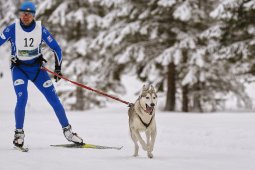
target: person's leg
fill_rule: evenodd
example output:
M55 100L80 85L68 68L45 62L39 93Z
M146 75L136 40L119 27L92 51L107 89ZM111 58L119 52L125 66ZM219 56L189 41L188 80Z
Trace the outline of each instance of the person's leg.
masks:
M50 79L50 78L46 71L41 70L35 82L34 83L36 86L43 94L46 98L47 100L53 108L61 125L62 126L64 135L68 141L73 142L77 144L83 144L83 142L82 138L77 135L78 134L72 132L72 130L71 126L68 121L65 111L55 91L55 89L51 80Z
M41 70L37 78L34 83L35 85L45 97L54 110L57 117L62 127L63 128L69 125L68 119L67 119L65 111L55 91L55 89L52 82L50 78L46 72Z
M27 91L28 79L24 73L19 69L16 67L15 66L12 70L12 74L13 84L17 99L15 110L15 117L16 125L16 129L23 129L24 120L25 116L25 108L27 103L28 93Z
M21 70L16 67L15 66L12 70L12 76L14 89L17 97L17 100L15 110L15 116L16 126L14 138L13 143L15 146L22 147L24 143L24 138L25 136L23 128L24 121L25 115L25 109L27 101L28 94L27 91L28 78L26 76Z

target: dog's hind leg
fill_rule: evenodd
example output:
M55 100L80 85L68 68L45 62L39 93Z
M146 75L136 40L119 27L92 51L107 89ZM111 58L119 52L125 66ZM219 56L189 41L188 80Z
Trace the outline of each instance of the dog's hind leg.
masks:
M136 156L134 157L138 156L139 147L138 144L138 140L136 136L135 136L133 131L135 131L130 129L130 131L131 137L133 141L135 146L135 150L133 156Z

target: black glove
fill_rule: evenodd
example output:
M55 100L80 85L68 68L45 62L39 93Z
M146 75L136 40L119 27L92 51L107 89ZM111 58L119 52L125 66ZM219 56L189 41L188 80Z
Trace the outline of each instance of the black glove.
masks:
M61 66L57 66L56 64L54 72L55 73L59 75L62 76L61 70ZM54 76L55 82L58 82L61 78L55 75Z
M47 60L43 58L43 57L42 53L37 59L37 61L40 65L41 66L45 63L47 63Z
M18 66L22 63L21 62L17 57L13 56L11 58L11 63L12 67L14 66Z

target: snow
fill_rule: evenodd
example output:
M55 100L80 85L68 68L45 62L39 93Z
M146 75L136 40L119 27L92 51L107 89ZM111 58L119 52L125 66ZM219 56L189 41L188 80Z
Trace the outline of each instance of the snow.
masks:
M45 10L50 9L51 5L52 7L53 2L50 0L46 0L42 2L41 1L40 5L37 6L37 14L40 14L44 12Z
M102 6L105 5L109 7L113 6L111 5L116 5L125 3L125 0L101 0L100 2L102 3L100 3ZM94 0L89 0L92 1Z
M182 82L183 87L184 86L190 84L192 85L193 84L196 82L197 82L197 77L196 79L194 72L195 74L195 70L194 69L190 69L186 76L184 78Z
M255 7L255 1L252 1L245 3L244 6L245 7L248 9L254 9Z
M62 25L60 26L65 26L66 22L66 20L64 16L66 15L66 11L68 11L68 3L64 3L60 5L59 6L55 11L54 11L52 15L49 19L49 21L53 23L54 24L60 23ZM60 21L59 19L60 17Z
M232 17L233 17L230 11L229 10L231 9L238 8L239 6L242 2L239 0L225 0L219 4L210 14L211 17L221 19L228 19ZM253 4L249 3L251 4L245 7L247 7ZM227 8L228 10L226 10Z
M203 56L204 56L206 52L205 49L197 49L197 50L196 52L192 54L191 61L192 64L196 64L198 66L202 68L203 66L204 68L205 62L203 58Z
M185 2L178 7L177 8L174 12L173 14L174 18L179 19L182 21L186 21L190 20L190 19L192 15L192 10L188 1Z
M202 38L208 38L208 37L212 38L216 37L214 38L219 38L222 34L221 25L217 25L213 26L203 32L202 33L200 36Z
M84 17L85 9L79 9L78 11L74 13L73 17L69 17L72 19L76 18L75 19L77 23L78 21L82 23L83 25L84 21Z
M30 148L29 153L24 153L14 150L12 145L14 125L14 117L13 113L15 102L15 98L14 91L11 84L10 71L8 68L8 62L5 57L2 61L4 76L0 81L1 96L0 97L0 127L1 131L0 136L1 141L0 148L0 160L1 170L20 170L24 169L29 170L42 170L46 169L53 170L86 169L97 170L101 169L108 170L139 170L143 169L150 170L167 170L171 169L176 170L241 170L253 170L255 166L254 157L255 159L255 114L247 113L227 113L205 114L191 113L187 114L164 112L157 109L156 118L158 135L156 140L153 159L148 159L145 151L140 150L140 154L137 158L132 156L134 148L133 144L129 135L128 122L127 107L121 103L116 102L108 103L107 108L78 112L79 111L66 112L69 120L73 127L73 130L83 137L85 142L95 144L111 146L124 146L122 150L67 149L50 147L51 144L57 144L68 143L63 136L61 128L52 110L44 98L30 82L29 87L29 98L24 128L26 136L24 144ZM127 76L123 79L128 86L129 93L121 98L132 102L136 100L138 94L134 94L142 88L142 83L129 83L135 81L134 77Z
M85 56L87 54L89 43L88 45L88 40L84 38L81 39L75 43L74 42L73 48L75 48L70 50L71 52L71 50L75 51L81 55Z
M192 114L188 115L184 114L173 114L158 112L157 117L158 134L154 152L154 159L147 159L145 151L140 151L140 156L136 158L132 156L134 148L128 133L128 125L127 108L120 104L116 104L113 108L99 109L83 112L69 112L68 116L75 130L84 138L85 142L104 145L121 146L125 146L121 151L111 150L75 149L50 148L50 144L66 143L56 119L52 112L45 112L27 113L25 130L26 132L26 143L30 148L30 153L22 153L12 149L13 128L13 115L9 113L2 113L0 128L3 130L0 136L2 140L0 148L0 158L1 169L55 169L110 169L130 169L134 170L147 169L154 169L167 170L171 169L208 170L227 170L225 169L238 170L243 169L248 170L252 170L255 165L254 161L255 155L254 130L254 114Z
M100 25L100 22L102 22L100 17L96 16L98 15L91 14L93 15L88 15L86 18L87 24L88 22L87 28L90 30L94 28L95 27Z
M150 36L150 40L156 39L158 36L158 27L156 27L152 29Z
M139 15L138 19L143 20L141 19L145 19L150 15L150 11L149 10L145 10L142 14Z
M172 47L168 47L170 48L165 49L156 59L157 62L162 64L162 65L166 66L170 63L171 63L173 59L172 58L173 55L172 55L174 52L174 48Z
M169 7L173 6L176 2L176 0L159 0L158 3L159 6Z

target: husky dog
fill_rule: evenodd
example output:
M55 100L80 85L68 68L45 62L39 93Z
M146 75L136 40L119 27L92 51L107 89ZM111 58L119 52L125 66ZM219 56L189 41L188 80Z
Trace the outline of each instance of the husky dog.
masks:
M129 119L129 125L131 137L135 145L135 149L133 157L134 156L138 156L138 148L139 150L138 142L138 140L144 150L147 151L147 155L149 158L153 158L153 154L152 153L154 146L156 135L156 131L155 112L155 108L157 104L157 95L153 86L151 85L146 87L144 84L141 94L134 104L130 104L130 107L128 111ZM146 142L141 138L140 132L145 132L147 140Z

